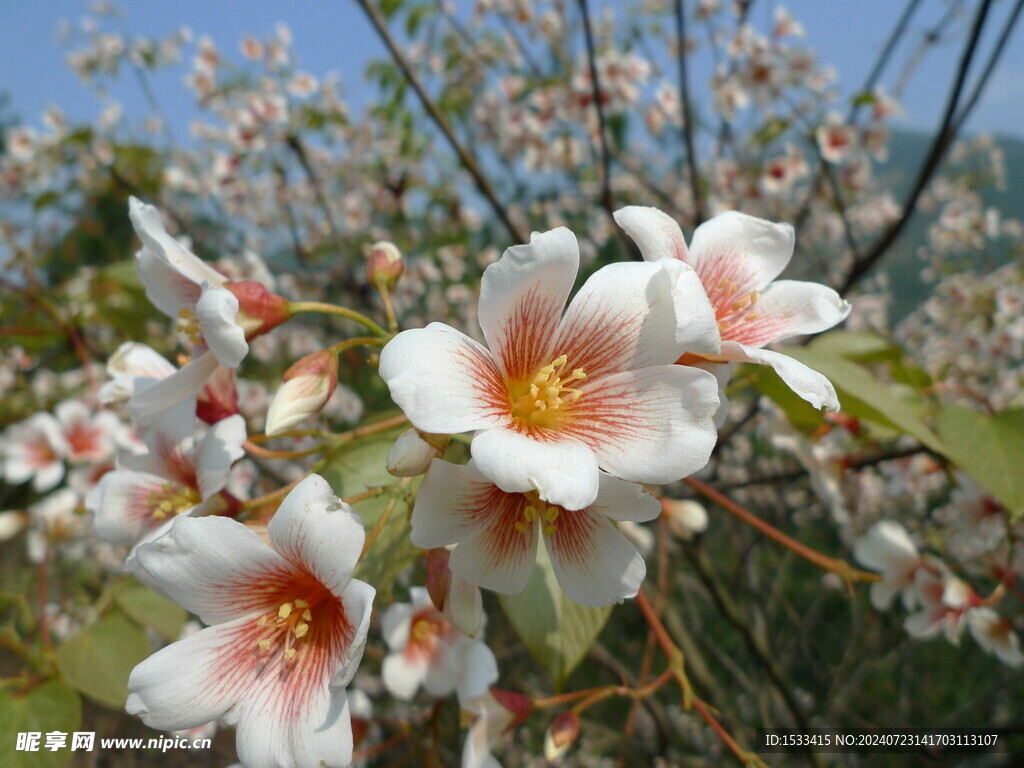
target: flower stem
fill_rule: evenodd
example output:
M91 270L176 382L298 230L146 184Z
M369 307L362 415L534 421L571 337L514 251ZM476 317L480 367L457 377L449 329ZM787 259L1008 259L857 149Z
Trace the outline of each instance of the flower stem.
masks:
M376 323L362 314L351 309L323 302L289 302L288 311L291 316L303 313L320 313L333 315L352 320L362 325L370 331L378 336L390 338L390 334Z
M855 569L846 561L829 557L820 553L785 534L756 515L701 481L691 477L683 480L701 495L711 500L777 543L789 549L801 557L825 570L838 574L849 585L857 581L871 582L878 581L882 578L877 574Z

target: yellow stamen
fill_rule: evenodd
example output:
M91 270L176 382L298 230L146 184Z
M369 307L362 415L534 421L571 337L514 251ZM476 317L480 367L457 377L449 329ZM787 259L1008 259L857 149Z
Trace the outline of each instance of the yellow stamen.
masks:
M583 368L576 368L566 375L565 369L568 363L567 355L563 354L541 368L527 381L518 385L512 384L509 388L513 416L545 428L555 428L564 413L561 409L567 404L575 402L582 395L582 391L571 385L586 378Z

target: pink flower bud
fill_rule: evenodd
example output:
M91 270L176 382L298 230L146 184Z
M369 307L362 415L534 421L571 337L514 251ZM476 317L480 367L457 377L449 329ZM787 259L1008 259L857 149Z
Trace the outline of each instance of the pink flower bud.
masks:
M503 730L506 732L521 725L533 711L533 703L530 697L520 693L512 691L502 690L492 686L489 691L498 704L510 714L511 718Z
M574 711L570 710L560 714L554 721L545 736L544 750L545 758L550 761L555 760L563 755L579 736L580 726L579 718Z
M268 436L281 434L306 419L319 413L335 389L338 379L338 357L329 350L322 350L301 358L283 375L283 383L276 393L268 411L265 430Z
M232 293L238 301L240 307L234 321L245 330L245 340L250 340L269 331L289 319L288 300L273 293L258 281L228 281L223 287Z
M393 288L404 271L404 261L401 253L395 245L388 241L379 241L371 246L368 255L366 265L366 274L371 285L387 288Z
M387 472L398 477L412 477L425 473L433 459L441 457L447 445L448 436L433 435L428 433L422 433L415 429L409 429L398 437L386 457Z

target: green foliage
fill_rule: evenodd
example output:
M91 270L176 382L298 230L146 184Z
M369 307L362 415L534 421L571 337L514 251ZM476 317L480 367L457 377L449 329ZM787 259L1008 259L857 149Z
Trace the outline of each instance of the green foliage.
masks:
M120 612L113 612L87 627L56 649L56 656L60 671L71 686L98 702L116 710L123 709L127 697L127 681L132 669L150 654L150 645L143 629Z
M1013 409L994 414L987 414L964 407L949 405L938 413L937 428L947 456L988 490L1001 503L1007 508L1014 520L1024 518L1024 475L1020 460L1024 453L1024 409Z
M8 687L0 690L0 751L3 755L3 765L9 768L61 768L70 762L75 753L70 750L72 734L82 726L81 701L74 689L56 680L50 680L24 693L19 693L16 688ZM15 751L18 732L40 732L39 752ZM55 751L44 749L46 733L55 731L67 734L67 740L64 747Z
M127 580L118 585L114 591L114 597L117 604L126 615L143 627L153 629L165 639L169 641L177 640L189 614L181 607L150 589L132 580Z
M500 599L503 610L533 655L548 671L556 689L560 689L565 680L581 660L608 620L613 606L598 608L578 605L567 598L557 582L546 548L539 546L538 558L525 589L516 595L502 595Z

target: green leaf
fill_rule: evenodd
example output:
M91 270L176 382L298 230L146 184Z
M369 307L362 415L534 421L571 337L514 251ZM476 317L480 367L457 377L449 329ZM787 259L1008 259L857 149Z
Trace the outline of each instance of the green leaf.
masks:
M58 648L56 654L59 668L70 685L100 703L119 710L123 708L127 697L127 680L133 668L150 655L150 646L144 630L123 614L114 612L81 631Z
M903 349L881 335L871 332L831 331L817 337L808 347L814 351L859 362L890 360L898 362L903 356Z
M1024 516L1024 409L1013 409L994 414L984 413L960 406L948 405L940 410L937 421L937 430L946 448L946 455L983 486L1003 505L1009 510L1014 521Z
M794 392L778 375L771 367L766 365L746 364L739 367L726 391L731 396L734 385L752 384L760 393L773 401L784 413L792 426L805 435L811 435L825 423L823 412L817 409Z
M152 628L168 641L177 640L188 617L187 611L171 601L133 580L129 580L118 585L114 592L115 600L124 613L136 622L144 627Z
M0 753L4 756L3 765L9 768L64 768L75 754L71 750L72 734L81 727L81 701L74 689L58 680L50 680L32 689L24 695L16 695L14 689L0 690ZM18 733L39 732L39 751L16 751ZM65 746L55 751L45 749L47 732L59 732L67 735Z
M941 441L923 421L920 413L923 407L923 402L919 394L911 387L881 382L866 368L852 361L832 355L812 345L804 348L788 348L786 353L826 376L836 388L843 411L856 416L908 434L927 447L942 454L943 448Z
M542 545L538 549L538 559L525 589L517 595L501 595L500 602L507 616L533 655L548 670L556 689L560 689L565 680L581 660L606 623L611 612L611 606L598 608L579 605L568 599L558 585L546 548Z

